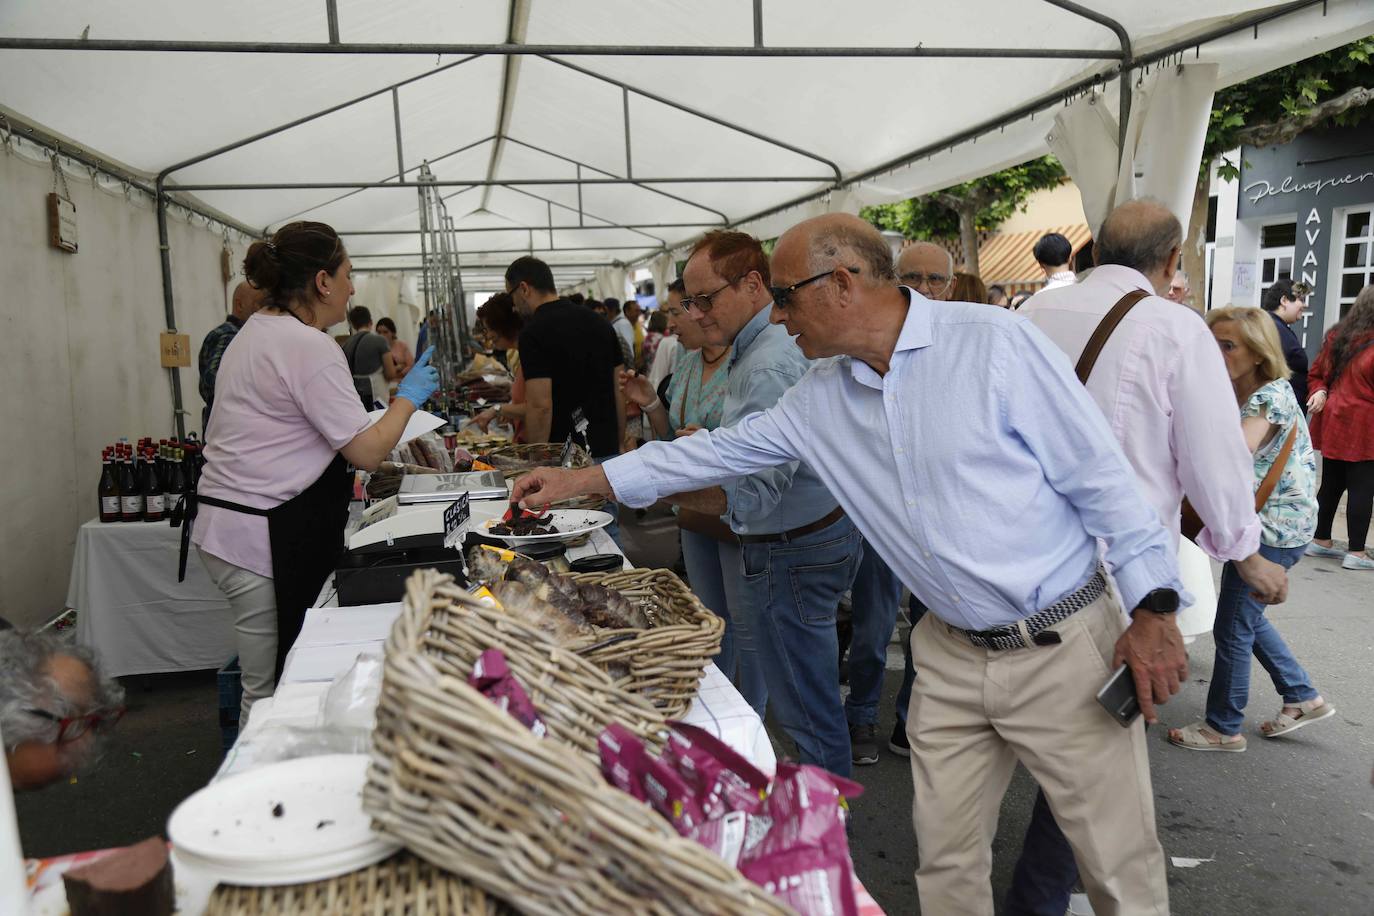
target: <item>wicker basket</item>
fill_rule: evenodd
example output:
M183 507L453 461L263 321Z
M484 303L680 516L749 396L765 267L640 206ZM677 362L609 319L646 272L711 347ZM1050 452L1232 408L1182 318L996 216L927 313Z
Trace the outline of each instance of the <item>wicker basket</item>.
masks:
M508 479L523 475L534 467L559 467L563 443L533 443L506 444L491 449L484 454L489 463L501 470ZM590 466L592 462L590 455L580 446L574 445L569 467L582 468Z
M466 879L529 914L743 914L791 912L710 852L680 836L654 811L605 783L595 762L595 736L612 720L656 740L663 717L642 700L615 687L606 675L583 659L552 644L545 636L473 601L447 577L425 569L409 579L403 610L387 641L383 686L364 806L378 827L427 861ZM498 646L549 729L541 740L465 682L478 650Z
M691 706L707 663L719 652L725 621L707 609L687 586L670 570L637 569L607 573L571 574L580 583L596 583L615 590L644 608L652 625L650 629L604 630L569 647L604 670L617 666L629 666L629 676L618 679L616 685L649 699L668 718L680 718Z
M205 916L514 916L514 911L479 888L408 853L403 852L371 867L332 879L305 884L275 887L251 887L220 885L212 893Z

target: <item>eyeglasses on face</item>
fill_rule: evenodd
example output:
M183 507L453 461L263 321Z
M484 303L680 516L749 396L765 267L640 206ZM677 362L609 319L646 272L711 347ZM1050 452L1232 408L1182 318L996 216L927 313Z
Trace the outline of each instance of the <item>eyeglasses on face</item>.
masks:
M838 271L845 270L856 275L860 273L860 269L853 267L835 267L814 276L785 287L778 287L770 286L769 290L775 307L786 309L793 296L799 289L833 275Z
M916 288L924 287L932 292L942 292L952 281L952 276L939 273L924 273L916 271L899 274L899 279L903 284Z
M58 726L58 743L68 743L79 739L89 731L97 732L116 724L126 712L126 708L121 706L113 709L101 710L83 716L61 717L44 710L34 709L26 709L27 713L55 722Z
M687 309L695 308L704 315L710 312L714 306L713 299L728 288L732 287L745 277L747 273L729 281L717 289L710 293L693 296L682 296L681 305L685 313Z

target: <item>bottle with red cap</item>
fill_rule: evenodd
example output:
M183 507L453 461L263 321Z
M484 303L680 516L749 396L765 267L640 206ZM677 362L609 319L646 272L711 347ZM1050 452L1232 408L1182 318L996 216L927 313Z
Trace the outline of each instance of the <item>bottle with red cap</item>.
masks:
M112 446L102 450L102 471L98 486L99 517L102 524L121 521L121 503L119 486L114 461L114 450Z

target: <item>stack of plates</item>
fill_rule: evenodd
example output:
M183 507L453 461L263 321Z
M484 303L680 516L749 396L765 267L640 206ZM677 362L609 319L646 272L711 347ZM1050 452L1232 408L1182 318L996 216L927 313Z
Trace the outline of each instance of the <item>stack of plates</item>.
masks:
M372 831L370 818L362 811L361 795L369 759L366 755L327 755L283 761L211 784L184 801L171 815L167 830L178 860L225 883L252 886L275 886L322 880L368 867L396 852L401 846Z

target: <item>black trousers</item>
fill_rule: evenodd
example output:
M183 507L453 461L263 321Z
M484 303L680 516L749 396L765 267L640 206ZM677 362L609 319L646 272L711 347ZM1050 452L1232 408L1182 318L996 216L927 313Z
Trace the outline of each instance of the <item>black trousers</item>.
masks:
M1325 540L1331 539L1332 527L1342 495L1348 492L1347 523L1349 538L1349 553L1364 551L1374 505L1374 461L1347 462L1323 457L1322 478L1318 494L1319 510L1315 538Z

